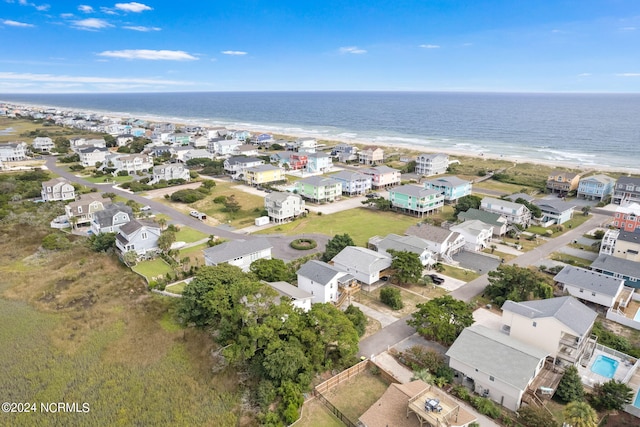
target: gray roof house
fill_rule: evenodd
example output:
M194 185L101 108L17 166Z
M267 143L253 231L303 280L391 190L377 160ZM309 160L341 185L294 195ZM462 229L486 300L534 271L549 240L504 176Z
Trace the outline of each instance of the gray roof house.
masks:
M621 278L625 280L625 285L634 288L640 288L640 262L633 261L613 256L612 255L600 254L596 260L590 266L592 270L605 274Z
M276 282L266 282L270 287L277 291L279 295L278 300L282 297L285 297L290 299L293 306L301 309L306 312L310 310L313 297L312 294L288 283L283 281L278 281Z
M515 338L545 350L563 364L573 364L580 360L585 351L591 350L594 342L591 336L591 331L597 316L596 312L571 296L565 296L556 298L519 302L508 300L502 305L502 331Z
M61 176L47 181L42 182L41 196L43 201L52 201L75 200L75 190L74 186Z
M624 287L624 279L614 277L594 271L567 265L554 277L554 281L563 285L563 290L576 297L583 300L595 303L608 308L614 306Z
M432 265L436 263L433 253L428 249L429 245L429 242L417 236L402 236L394 234L389 234L385 237L375 236L369 239L368 244L369 247L379 252L388 253L389 250L413 252L418 255L423 265Z
M471 208L465 212L460 212L458 215L458 219L462 221L473 220L479 220L486 224L493 226L493 232L494 236L501 236L505 234L507 230L508 220L502 215L490 212L484 211L475 208Z
M406 230L405 234L418 237L428 242L428 249L438 257L452 264L456 263L451 257L462 250L465 244L464 238L460 233L443 228L434 226L429 224L422 224L420 223L410 227Z
M78 199L65 205L65 209L68 220L73 224L74 220L77 225L87 224L90 223L95 213L104 209L107 205L111 204L111 199L104 197L102 193L88 193L79 196Z
M517 410L520 406L524 394L543 367L548 352L505 334L500 331L491 329L481 325L474 325L464 329L446 353L449 359L449 366L462 375L464 379L470 379L475 391L481 395L501 404L511 410Z
M347 246L335 256L332 260L334 267L351 274L359 281L365 284L370 285L378 281L380 276L380 272L391 266L392 258L387 254L383 252L377 252L366 248L354 246Z
M211 266L226 263L239 267L247 273L252 262L261 259L271 259L271 250L273 246L266 237L259 237L248 241L242 240L229 241L203 250L206 265Z
M297 273L298 287L303 290L310 293L314 296L312 303L323 303L330 302L335 303L339 301L341 294L347 288L352 285L355 279L352 275L324 262L316 260L310 260L301 266Z
M519 224L523 226L528 226L531 220L531 213L527 207L521 204L499 199L488 197L484 197L481 202L480 210L495 213L502 215L507 219L510 224L512 223Z
M142 256L149 252L157 252L159 249L157 244L161 233L160 226L155 222L147 220L136 220L134 219L121 226L116 237L116 248L123 254L127 252L134 251L138 256Z
M132 209L123 203L115 203L110 205L109 205L103 210L95 213L91 222L91 229L94 234L105 233L117 233L120 229L121 226L129 222L134 218Z
M548 200L545 199L541 200L536 200L532 203L541 209L542 215L539 221L543 226L548 226L552 224L561 224L571 219L576 205L572 203L561 201L563 200Z

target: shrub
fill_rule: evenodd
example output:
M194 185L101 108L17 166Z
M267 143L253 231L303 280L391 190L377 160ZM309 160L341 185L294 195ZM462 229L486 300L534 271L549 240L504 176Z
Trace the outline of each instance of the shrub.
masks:
M380 298L382 302L390 307L395 310L398 310L404 307L400 292L398 289L387 287L380 290Z
M496 419L501 416L501 411L490 399L482 397L473 397L472 402L473 406L482 414L490 417Z
M317 243L314 239L300 238L302 239L297 239L292 241L290 244L291 247L297 250L308 250L313 249L317 247Z
M184 190L179 190L170 195L170 199L175 202L187 203L193 203L204 198L205 194L201 191L190 189L182 189Z
M226 196L218 196L213 199L213 201L214 203L219 204L224 204L226 201Z
M70 241L64 236L55 232L44 237L42 241L42 248L49 250L61 250L68 249L71 245Z

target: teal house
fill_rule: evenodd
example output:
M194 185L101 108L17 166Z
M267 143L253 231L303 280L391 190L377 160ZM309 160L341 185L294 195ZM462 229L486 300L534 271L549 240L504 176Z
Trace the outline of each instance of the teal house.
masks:
M409 184L389 189L389 199L394 209L407 213L421 217L429 213L434 212L441 208L444 204L444 197L439 190L427 189L414 185Z
M460 198L471 194L472 190L472 185L470 181L467 181L454 176L449 176L428 180L424 182L424 188L427 189L437 190L443 195L446 203L455 203Z

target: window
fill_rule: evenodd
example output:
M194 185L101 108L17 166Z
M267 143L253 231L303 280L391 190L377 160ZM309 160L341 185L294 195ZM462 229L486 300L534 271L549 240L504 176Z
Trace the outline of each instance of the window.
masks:
M78 209L78 213L82 213L82 207L80 206L78 206L77 211Z
M494 381L496 379L492 376L490 376L489 379L490 381Z
M596 292L592 292L592 296L596 296Z
M584 292L584 289L580 288L582 289L579 289L579 292L582 293Z
M144 232L141 234L141 238L143 239L147 239L147 237L148 237L146 232Z
M534 321L532 324L533 327L537 327L537 322Z

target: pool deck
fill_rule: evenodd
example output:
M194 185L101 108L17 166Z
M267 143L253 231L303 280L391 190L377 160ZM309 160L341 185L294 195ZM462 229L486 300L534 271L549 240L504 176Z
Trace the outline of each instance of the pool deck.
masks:
M613 359L619 362L618 366L614 374L613 378L619 381L623 381L632 369L633 365L626 360L622 360L622 358L604 351L598 348L596 348L586 367L579 365L577 367L583 383L585 385L592 388L599 383L605 383L611 379L601 375L600 375L590 370L600 354L601 355Z
M640 391L640 370L636 370L636 371L627 384L631 388L634 390L634 401L635 403L636 396ZM636 416L636 417L640 417L640 409L632 404L625 405L624 411L629 413Z

